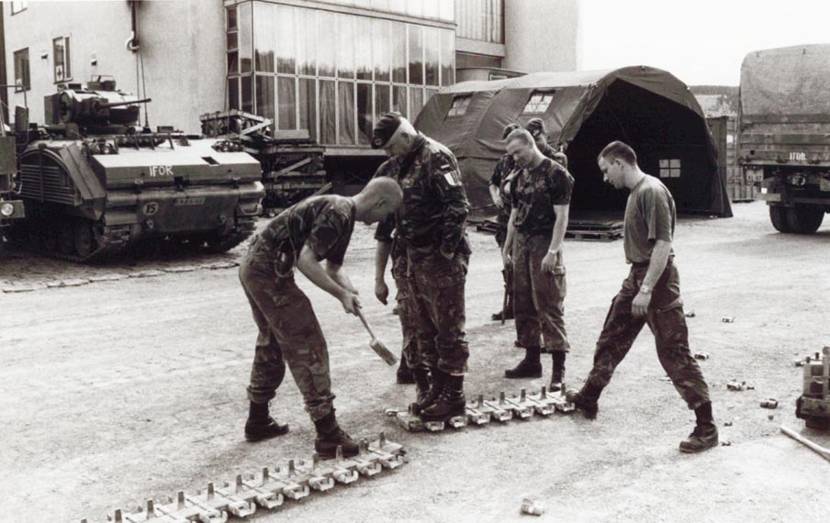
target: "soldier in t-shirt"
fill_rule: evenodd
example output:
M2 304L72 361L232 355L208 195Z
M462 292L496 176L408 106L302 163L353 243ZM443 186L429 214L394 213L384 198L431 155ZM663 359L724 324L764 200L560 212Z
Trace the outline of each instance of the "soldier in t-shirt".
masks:
M541 154L528 131L518 128L507 136L507 149L521 170L512 187L512 206L503 253L505 266L512 266L514 275L514 307L518 344L526 350L525 356L515 368L505 371L506 378L539 378L542 374L540 351L552 353L553 368L550 386L552 390L560 390L564 375L566 355L569 349L564 320L564 300L566 292L566 282L563 258L563 242L568 221L569 206L574 180L562 165Z
M696 426L688 438L680 443L680 452L701 452L718 444L718 433L713 420L708 388L700 369L689 348L687 329L672 245L676 216L674 201L669 191L660 180L639 170L635 152L623 142L615 141L606 146L598 156L598 163L606 181L618 189L626 188L631 191L626 204L624 223L624 249L627 262L631 265L630 273L612 303L596 346L593 367L580 392L569 392L568 397L589 419L595 418L598 410L597 401L603 388L608 384L615 369L625 356L644 325L648 324L654 335L659 361L679 393L696 415Z
M329 195L308 198L279 213L254 240L240 266L240 279L259 330L248 392L250 408L245 430L246 440L256 441L286 434L288 427L275 421L269 414L269 402L282 382L287 364L303 397L306 410L314 422L317 432L315 450L324 458L334 457L338 446L342 447L344 455L356 455L359 447L338 425L334 413L326 342L308 298L295 283L293 269L297 268L313 283L339 300L347 313L355 314L360 305L355 289L341 268L356 220L374 224L396 210L402 202L402 193L397 183L387 178L379 178L369 182L354 198Z
M543 119L538 118L531 118L527 123L525 128L533 137L538 149L542 154L558 163L567 169L568 165L568 161L567 157L564 153L553 148L548 142L547 131Z
M493 204L498 208L497 223L497 229L495 235L495 239L500 250L503 249L511 207L510 200L510 187L515 175L518 171L515 165L513 158L510 154L505 153L497 162L489 182L488 187ZM491 315L491 320L498 321L504 319L513 319L513 281L512 268L508 267L502 270L507 300L503 310ZM505 126L502 136L503 141L515 129L520 128L519 124L512 123Z

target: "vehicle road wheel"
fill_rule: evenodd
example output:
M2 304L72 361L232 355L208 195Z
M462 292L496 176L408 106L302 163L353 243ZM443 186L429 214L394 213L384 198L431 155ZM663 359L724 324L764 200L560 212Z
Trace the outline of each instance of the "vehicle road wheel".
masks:
M787 209L786 220L792 232L799 234L812 234L816 232L822 223L824 215L824 210L822 207L807 205L799 205Z
M769 215L772 224L776 230L782 233L788 233L792 232L786 218L786 213L787 209L783 207L775 205L769 205Z
M84 220L78 220L74 225L74 243L77 253L83 258L85 258L92 254L97 248L97 244L91 222Z
M58 247L61 253L64 254L71 255L75 253L74 230L74 224L70 222L63 222L59 225L58 232Z

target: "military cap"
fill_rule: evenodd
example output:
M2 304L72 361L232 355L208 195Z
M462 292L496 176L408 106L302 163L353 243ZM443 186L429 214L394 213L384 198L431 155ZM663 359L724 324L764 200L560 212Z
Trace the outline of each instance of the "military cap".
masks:
M510 123L505 126L503 130L502 136L502 140L505 140L512 131L521 127L519 124L515 123Z
M387 112L378 119L373 129L372 136L371 147L375 149L383 148L388 142L401 124L403 117L400 113L394 112Z
M527 123L525 127L528 132L535 138L541 133L546 133L546 130L544 122L541 118L531 118Z

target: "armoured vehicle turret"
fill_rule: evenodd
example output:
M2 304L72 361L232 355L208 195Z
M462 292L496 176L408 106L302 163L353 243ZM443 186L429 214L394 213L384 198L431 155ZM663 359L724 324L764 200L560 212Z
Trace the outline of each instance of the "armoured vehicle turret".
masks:
M160 127L155 131L139 124L140 106L147 102L117 89L115 81L99 79L84 86L73 84L57 93L45 97L45 126L32 126L19 140L26 144L19 158L20 195L25 203L27 219L13 228L13 238L49 255L79 261L99 260L145 242L165 241L213 251L227 251L250 235L264 195L259 162L240 148L219 140L186 135L171 128Z

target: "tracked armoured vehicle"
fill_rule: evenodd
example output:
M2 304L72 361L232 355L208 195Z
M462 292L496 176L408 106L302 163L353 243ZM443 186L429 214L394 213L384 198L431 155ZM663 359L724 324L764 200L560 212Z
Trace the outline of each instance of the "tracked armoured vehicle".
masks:
M138 125L141 101L117 89L114 80L97 80L84 86L75 85L45 98L46 125L32 127L18 140L27 144L19 157L20 195L25 203L27 219L12 228L12 239L49 255L82 262L91 262L124 252L132 247L162 242L180 243L191 248L218 252L230 249L252 233L264 193L259 162L240 148L221 140L189 136L169 128L159 128L154 132Z

